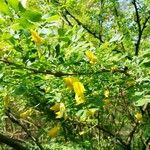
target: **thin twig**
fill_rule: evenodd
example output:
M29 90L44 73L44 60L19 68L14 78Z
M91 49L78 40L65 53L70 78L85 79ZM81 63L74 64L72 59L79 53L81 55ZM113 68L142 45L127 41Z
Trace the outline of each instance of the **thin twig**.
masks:
M78 25L83 27L88 33L92 35L96 38L100 40L100 42L103 42L101 38L100 39L98 33L92 31L88 26L84 24L71 13L67 8L63 8L66 15L69 15ZM61 3L59 1L55 0L53 0L55 4L60 5L61 7ZM68 22L68 24L70 25L71 24L70 21L69 22L67 21L69 20L66 20L66 19L68 19L67 16L65 19L67 22ZM64 18L64 13L63 16Z

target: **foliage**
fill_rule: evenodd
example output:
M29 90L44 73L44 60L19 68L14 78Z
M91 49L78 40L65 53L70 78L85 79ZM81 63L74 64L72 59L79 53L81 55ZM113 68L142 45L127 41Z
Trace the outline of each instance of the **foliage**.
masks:
M0 114L1 118L0 129L0 134L2 133L15 143L15 141L29 149L107 149L147 149L150 142L150 128L149 124L150 118L150 68L150 50L149 52L150 42L149 34L150 28L150 5L148 0L98 0L80 1L72 0L29 0L25 1L13 0L0 0L0 67L1 71L0 76ZM1 148L8 148L5 144ZM14 147L7 143L3 142L9 146Z

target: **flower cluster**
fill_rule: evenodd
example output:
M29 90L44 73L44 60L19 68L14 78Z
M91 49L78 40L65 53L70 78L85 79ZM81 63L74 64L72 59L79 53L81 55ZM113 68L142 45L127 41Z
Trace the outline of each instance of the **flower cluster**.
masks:
M84 94L85 90L84 86L78 79L71 77L66 77L65 79L64 77L65 84L66 82L67 87L74 90L75 94L76 105L78 105L85 102Z

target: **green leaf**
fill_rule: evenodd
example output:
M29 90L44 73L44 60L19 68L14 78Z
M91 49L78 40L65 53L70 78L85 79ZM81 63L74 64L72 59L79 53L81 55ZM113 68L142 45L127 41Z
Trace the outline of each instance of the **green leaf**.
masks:
M0 18L0 24L4 24L5 22L6 21L2 18Z
M142 64L146 67L150 67L150 61L146 62L145 62Z
M8 0L8 2L15 11L18 11L19 9L19 1L17 0Z
M23 6L21 2L19 2L18 7L20 12L25 12L26 10Z
M27 90L26 85L25 83L21 83L15 90L14 93L17 95L23 95L26 91Z
M135 106L142 106L146 104L146 103L150 103L150 95L145 95L144 98L142 98L136 102L135 101Z
M47 22L55 22L60 20L60 16L58 15L54 15L50 17L47 19Z
M22 18L24 18L25 19L33 22L37 22L41 20L41 15L42 17L41 13L40 13L36 11L28 10L27 10L23 13Z
M7 4L6 4L4 0L0 0L0 12L6 15L10 15L10 11Z

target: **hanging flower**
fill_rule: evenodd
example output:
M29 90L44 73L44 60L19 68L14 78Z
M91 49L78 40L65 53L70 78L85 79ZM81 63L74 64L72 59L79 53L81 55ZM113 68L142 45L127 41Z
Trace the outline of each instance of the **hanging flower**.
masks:
M25 119L29 117L32 113L33 109L32 111L32 108L28 109L27 111L23 112L20 114L20 118Z
M60 110L60 103L55 103L51 108L50 106L50 110L54 110L52 111L56 112Z
M55 126L57 127L54 127L51 129L50 130L48 133L48 135L52 138L56 137L60 131L60 126Z
M87 109L87 112L89 116L94 117L94 116L98 110L95 108L89 108L91 109Z
M56 115L56 118L61 118L66 117L66 109L64 103L60 103L60 110L57 112L56 113L57 117Z
M65 84L66 82L67 87L74 90L75 94L76 105L78 105L85 102L84 93L85 89L83 84L80 82L79 81L79 80L73 77L66 77L65 79L64 77Z
M64 79L64 80L68 88L73 89L73 83L78 81L79 80L73 77L67 77L65 78Z
M135 115L136 120L140 123L143 119L143 118L141 113L137 112Z
M96 64L97 59L95 55L94 55L92 51L87 51L86 54L86 56L91 64Z
M109 108L111 105L111 103L109 99L108 98L104 98L106 99L103 99L104 106L102 107L106 108Z
M74 92L79 96L82 96L85 90L84 85L80 82L74 82L73 85Z
M43 38L41 38L37 32L33 31L31 31L31 36L33 41L37 44L42 44L43 42Z
M108 98L109 96L109 90L105 90L104 93L105 98Z
M62 117L66 118L66 109L64 103L55 103L51 108L50 106L50 110L53 110L55 112L56 116L56 118L64 118Z
M80 95L76 94L75 96L76 104L77 105L84 103L85 101L84 95Z

